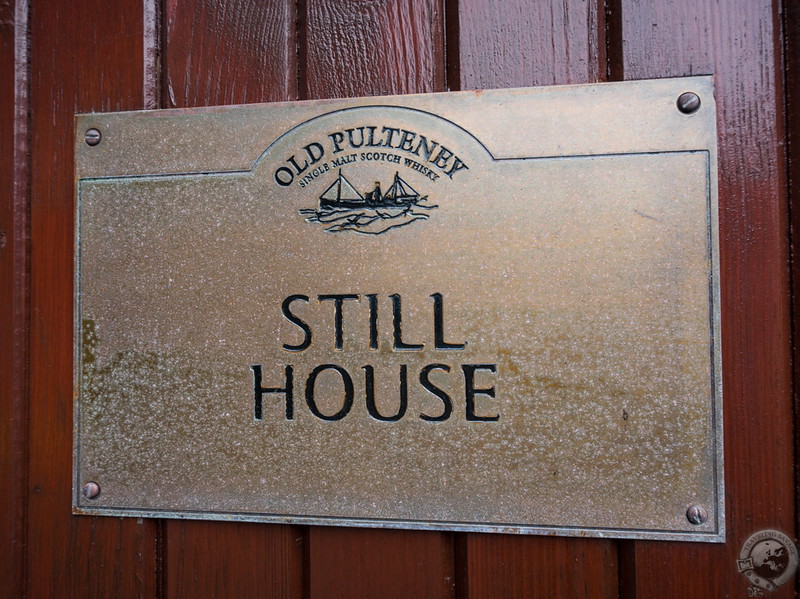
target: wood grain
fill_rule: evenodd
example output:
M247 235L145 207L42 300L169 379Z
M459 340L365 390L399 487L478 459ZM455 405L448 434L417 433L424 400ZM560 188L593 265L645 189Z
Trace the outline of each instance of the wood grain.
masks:
M164 7L164 107L185 107L295 100L297 79L294 1L260 2L255 1L229 2L218 0L166 0Z
M459 596L474 598L521 598L542 596L577 598L581 597L616 598L618 591L616 581L618 566L617 546L614 542L599 540L580 540L565 538L549 538L476 534L470 534L466 546L467 588L459 588Z
M445 77L443 6L438 0L389 0L381 2L326 0L314 0L307 3L301 45L305 63L301 65L301 85L310 99L429 92L444 89ZM310 597L452 597L454 582L453 543L452 534L435 532L330 528L310 527L308 534L309 544L308 579Z
M296 61L295 2L285 1L264 3L252 1L233 3L211 0L167 0L164 9L164 27L162 58L164 67L162 101L166 107L186 107L290 100L296 97L297 68ZM167 597L235 596L244 597L301 597L303 590L303 530L299 527L274 525L218 523L172 520L165 523L165 584Z
M796 58L800 53L800 2L790 2L785 5L784 20L784 64L786 92L786 123L788 155L789 193L791 221L792 289L792 311L794 338L793 348L794 386L795 491L796 505L800 497L800 467L796 461L800 453L800 390L800 348L797 341L797 336L800 329L800 64ZM800 536L800 509L795 513L795 540ZM795 576L795 593L800 596L800 578Z
M597 2L574 1L562 2L537 2L522 0L489 3L478 0L461 0L458 23L459 37L458 57L461 89L471 89L597 82L605 77L605 23L602 5ZM613 541L469 534L460 539L464 563L459 562L459 597L471 598L547 596L584 597L611 597L617 595L617 543Z
M302 46L306 60L304 70L305 93L308 98L333 98L442 91L445 87L443 5L439 0L385 0L381 2L362 0L312 0L307 3L306 26Z
M31 240L31 315L29 524L27 580L28 597L110 596L121 597L152 596L155 592L156 550L155 523L127 519L77 517L70 514L72 481L73 213L73 116L79 111L135 109L142 106L142 4L131 2L119 7L100 0L84 0L68 3L51 2L32 5L30 14Z
M719 183L725 458L728 527L726 545L712 545L641 542L636 547L637 597L745 597L749 582L737 572L736 561L741 545L750 534L764 528L777 528L793 535L796 505L793 490L793 427L791 374L788 248L788 210L782 124L783 89L780 68L781 40L775 4L766 0L726 3L708 0L653 3L622 0L623 74L628 79L714 73L718 111L720 178ZM794 597L791 583L769 596Z
M27 2L17 1L0 4L0 307L0 362L3 374L0 378L0 480L4 481L6 490L0 497L0 564L4 564L3 575L0 579L0 597L21 596L24 590L27 507L27 397L29 332L28 325L28 253L29 249L28 216L29 205L28 172L29 151L27 113L28 109L27 86L29 74L27 64Z
M594 82L601 80L606 73L603 4L600 0L568 0L563 2L528 0L516 0L500 2L486 2L482 0L459 0L458 28L459 32L459 44L457 49L460 76L459 89L502 88Z
M453 549L450 534L419 531L379 530L315 527L309 530L311 534L309 559L310 575L308 596L314 599L347 599L358 598L405 599L411 597L437 598L454 597Z
M205 596L290 598L302 596L302 531L300 527L258 524L202 521L185 523L168 520L165 553L167 565L166 580L166 597L198 597Z

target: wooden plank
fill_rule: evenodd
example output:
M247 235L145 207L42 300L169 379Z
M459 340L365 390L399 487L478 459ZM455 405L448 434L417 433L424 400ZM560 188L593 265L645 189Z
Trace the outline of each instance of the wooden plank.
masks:
M73 116L76 111L136 109L143 105L142 3L109 4L103 0L83 0L67 3L56 0L32 4L30 16L31 244L30 445L27 597L85 596L154 596L156 575L156 526L152 521L72 516L70 512L72 483L73 251Z
M185 523L170 520L167 524L165 556L168 565L166 575L167 597L195 597L206 596L287 598L302 596L302 566L301 555L303 543L301 527L278 526L258 524L202 521Z
M471 534L466 545L467 589L460 589L459 595L466 597L488 597L519 598L540 596L536 592L546 587L548 597L601 597L609 599L616 598L618 591L616 580L618 565L617 545L613 542L564 538L543 539L537 537Z
M558 1L516 0L500 2L487 2L480 0L458 0L459 46L448 51L457 52L460 74L459 89L502 88L594 82L602 79L606 72L603 1L595 0L574 0Z
M522 0L489 3L478 0L459 0L459 45L457 52L460 89L473 89L596 82L606 77L603 3L593 1L541 2ZM615 541L469 534L459 538L459 598L548 596L583 597L615 597L618 591L617 571L618 547Z
M254 0L227 2L220 0L166 0L164 11L164 107L184 107L282 101L296 98L297 72L296 68L295 3L287 1L261 2Z
M797 342L797 336L800 329L800 64L796 59L800 52L800 2L789 2L784 7L784 37L785 41L784 64L787 104L786 109L787 120L786 124L789 153L788 169L790 185L789 189L792 241L791 253L792 257L792 310L794 338L793 346L795 419L794 418L795 460L795 492L796 504L800 497L800 468L797 462L800 451L800 376L800 347ZM795 514L795 540L800 534L800 509ZM795 576L796 595L800 595L800 577Z
M342 2L334 0L308 1L305 33L301 40L301 51L305 58L303 85L306 98L334 98L443 91L445 87L443 5L439 0L394 0L387 2Z
M345 599L378 597L384 599L452 597L454 592L452 535L422 531L376 530L314 527L310 529L309 556L310 578L308 596L317 599Z
M618 542L595 539L557 538L509 535L488 535L471 533L458 540L463 544L457 565L459 569L458 597L471 599L500 597L507 598L521 598L537 596L603 598L609 599L618 596L618 572L622 558L618 556Z
M783 89L780 69L781 43L776 4L768 0L728 3L711 0L644 3L633 0L622 0L623 72L626 79L714 73L715 79L719 130L721 273L725 457L728 541L723 545L636 543L636 594L642 597L747 597L748 581L737 571L736 562L741 546L750 533L766 528L779 528L793 537L796 507L793 486L793 430L788 272L788 221L782 121ZM794 597L792 582L769 596Z
M28 169L27 83L29 74L27 64L27 2L18 0L0 4L0 307L0 364L4 365L4 374L0 379L0 479L7 482L6 490L0 498L0 563L6 565L6 576L0 577L0 597L18 597L24 594L25 566L25 529L27 514L27 392L28 358L28 212L29 208Z
M443 90L445 85L445 68L443 6L439 0L394 0L387 2L342 2L337 0L307 2L300 47L305 66L301 65L301 96L312 98L323 98L430 92ZM385 599L393 597L452 597L454 591L453 534L434 532L310 527L308 535L308 584L311 597L381 597Z
M297 77L295 27L295 3L289 0L265 3L254 0L232 3L215 0L167 0L164 6L164 45L162 53L164 87L162 101L165 107L182 107L281 101L295 99ZM301 527L253 524L216 523L172 520L165 522L165 590L168 597L218 596L301 597L303 589L303 531Z

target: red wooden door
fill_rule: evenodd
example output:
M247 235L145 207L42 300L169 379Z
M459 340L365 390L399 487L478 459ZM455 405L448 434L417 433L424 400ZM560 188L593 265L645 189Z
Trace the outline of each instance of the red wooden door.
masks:
M134 0L116 3L99 0L11 0L0 4L0 182L3 192L0 213L0 359L4 370L0 387L0 464L7 490L0 495L1 596L38 597L505 597L748 597L748 584L735 563L744 539L761 528L776 528L796 537L795 430L793 395L789 172L799 194L800 152L787 153L787 142L800 140L800 116L786 112L800 94L800 82L790 60L800 48L800 10L796 4L758 0L674 0L650 3L633 0L235 0ZM721 245L727 542L720 545L410 531L80 517L71 516L73 203L73 113L88 112L592 82L714 73L719 116ZM772 595L795 596L795 579Z

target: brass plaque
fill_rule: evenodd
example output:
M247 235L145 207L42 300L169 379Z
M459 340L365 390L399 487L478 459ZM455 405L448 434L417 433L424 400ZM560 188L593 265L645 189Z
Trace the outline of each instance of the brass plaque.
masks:
M76 261L74 511L79 514L192 518L723 542L724 538L715 105L710 77L623 83L77 116L76 123Z

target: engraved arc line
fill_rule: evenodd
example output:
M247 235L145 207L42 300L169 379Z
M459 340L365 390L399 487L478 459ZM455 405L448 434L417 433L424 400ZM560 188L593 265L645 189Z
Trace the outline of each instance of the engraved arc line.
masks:
M456 128L459 129L475 141L493 160L497 160L490 150L475 136L469 131L460 125L440 115L420 109L415 108L391 105L383 105L378 104L365 106L349 107L332 111L318 115L304 121L285 131L268 146L254 162L251 170L254 170L257 165L270 150L274 146L294 131L312 122L335 114L374 108L415 112L433 117L443 121Z

